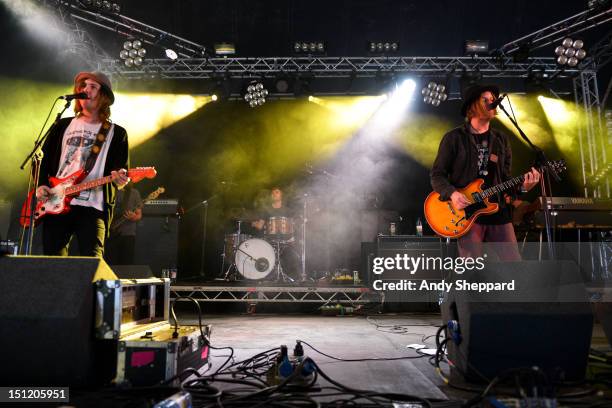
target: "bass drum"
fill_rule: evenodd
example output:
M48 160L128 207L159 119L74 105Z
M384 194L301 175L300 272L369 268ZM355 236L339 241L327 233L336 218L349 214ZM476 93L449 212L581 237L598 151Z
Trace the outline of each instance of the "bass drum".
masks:
M236 267L241 275L247 279L257 280L265 278L273 269L275 265L276 259L274 248L266 241L262 239L254 238L241 243L236 253L235 260Z

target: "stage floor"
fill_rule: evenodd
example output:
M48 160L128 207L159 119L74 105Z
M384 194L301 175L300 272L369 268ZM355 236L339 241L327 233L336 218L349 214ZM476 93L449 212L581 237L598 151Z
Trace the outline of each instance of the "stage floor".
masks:
M335 357L346 359L405 357L419 357L414 350L407 348L408 344L419 343L435 349L434 335L441 320L438 314L381 314L368 317L362 316L346 316L330 317L306 315L256 315L223 315L205 316L204 322L213 326L211 341L214 347L232 346L235 350L237 361L250 357L260 352L282 345L287 345L291 354L297 339L305 341L320 351ZM316 352L304 345L305 355L314 359L324 372L337 381L352 388L415 395L420 397L441 400L469 399L473 394L457 390L446 385L435 372L427 357L390 361L344 362L331 359ZM593 348L610 350L601 326L595 325L593 335ZM212 354L213 371L227 359L227 350L214 350ZM179 319L186 324L198 324L194 316L179 315ZM326 385L326 381L319 376L319 385Z

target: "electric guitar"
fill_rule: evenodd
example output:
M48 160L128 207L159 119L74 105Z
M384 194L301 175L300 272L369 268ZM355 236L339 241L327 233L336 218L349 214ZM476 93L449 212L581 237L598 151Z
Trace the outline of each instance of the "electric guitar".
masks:
M435 233L446 238L458 238L466 234L480 215L487 214L492 214L498 211L499 207L498 203L491 203L489 200L491 196L522 184L524 180L524 175L521 175L504 182L483 190L481 186L485 183L483 179L476 179L463 188L457 190L468 198L472 203L462 210L456 209L453 205L451 200L443 201L440 198L440 194L436 192L431 192L426 199L424 203L424 212L427 222ZM564 160L550 161L545 166L559 173L566 169L566 164Z
M83 174L82 169L64 178L60 178L50 177L49 181L51 186L50 195L43 199L37 200L34 212L35 227L39 223L41 218L48 214L59 214L68 212L70 209L70 201L82 191L94 188L112 182L112 176L107 176L78 184ZM153 178L157 175L154 167L139 167L127 171L128 177L135 183L140 181L145 178ZM29 192L27 198L22 207L20 219L21 226L30 227L31 200L36 198L36 188Z
M134 210L140 209L149 201L157 199L159 195L165 192L165 187L159 187L154 191L149 194L144 200L140 200L136 207L132 208L131 211L136 211ZM116 231L124 222L128 220L125 214L121 214L121 216L113 220L111 224L110 229L111 233Z

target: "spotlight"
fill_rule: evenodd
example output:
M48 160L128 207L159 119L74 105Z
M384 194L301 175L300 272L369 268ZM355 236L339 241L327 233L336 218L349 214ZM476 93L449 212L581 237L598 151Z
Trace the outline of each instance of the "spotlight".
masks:
M168 47L165 51L165 53L166 57L173 61L177 59L178 58L178 54L173 50L169 48Z
M371 53L383 54L396 53L399 49L399 42L379 41L369 41L367 45L367 50Z
M588 0L587 5L588 8L597 10L606 8L609 4L610 0Z
M287 93L290 87L289 78L283 75L281 75L276 78L274 86L277 92L280 93Z
M464 55L476 57L479 55L487 54L489 50L489 42L485 40L466 40L464 44Z
M302 74L298 74L295 78L293 82L293 94L297 97L308 95L312 95L312 84L314 80L314 76L310 73L306 73Z
M447 86L443 84L432 81L427 84L427 86L423 87L421 92L422 94L424 103L429 104L436 107L440 105L440 103L446 101L448 97L447 90Z
M231 85L228 79L223 77L218 77L215 81L210 93L212 101L219 101L219 102L228 100L231 95Z
M222 55L226 56L229 55L233 55L236 53L236 49L235 44L226 42L224 42L220 43L214 44L214 50L216 55Z
M125 65L129 67L142 65L147 52L143 45L142 41L138 40L129 40L124 42L123 47L118 56L123 60Z
M294 53L300 54L324 54L326 51L326 47L325 42L321 41L295 41L293 44L293 49Z
M244 97L245 102L247 102L251 108L263 105L266 101L266 96L268 95L268 91L264 87L263 83L256 81L251 81L247 87Z
M573 40L570 38L565 38L561 45L557 46L554 51L557 58L557 63L560 65L567 65L571 67L574 67L579 64L580 61L584 59L586 55L586 51L584 49L584 44L582 40Z
M96 11L104 12L109 13L114 13L119 14L121 8L119 4L108 0L81 0L80 4L85 7L91 9L96 9Z
M543 70L545 69L530 69L525 80L525 92L529 94L537 93L538 94L547 93L549 90L548 83L550 80L550 75Z

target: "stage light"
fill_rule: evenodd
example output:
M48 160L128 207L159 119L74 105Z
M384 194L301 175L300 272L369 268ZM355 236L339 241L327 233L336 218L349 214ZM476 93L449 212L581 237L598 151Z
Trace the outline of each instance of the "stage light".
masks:
M570 38L565 38L561 44L555 48L554 52L557 57L557 63L560 65L567 65L571 67L577 66L586 56L586 52L583 47L584 47L584 42L581 40L574 40Z
M130 130L130 149L155 136L161 130L173 124L187 116L211 101L212 97L202 95L196 96L192 95L148 93L127 93L115 92L116 99L113 108L113 118Z
M268 94L267 90L261 82L257 81L251 81L247 87L243 99L248 103L251 108L263 105L266 101L266 97Z
M86 8L91 9L95 9L95 11L110 13L114 13L116 14L120 13L121 8L119 4L108 0L83 0L79 3Z
M123 47L119 54L120 59L124 60L124 64L129 67L142 65L147 52L143 45L142 41L138 40L129 40L124 42Z
M588 8L591 9L598 10L607 8L610 4L610 0L588 0L587 5Z
M211 100L214 102L216 102L218 100L218 96L216 94L212 94L211 96Z
M293 44L293 49L294 53L320 54L324 54L326 50L325 42L321 41L295 41Z
M437 83L431 80L425 87L423 87L421 92L422 94L424 103L429 104L436 107L441 103L447 100L448 96L447 91L447 86L441 83Z
M235 44L231 43L224 42L220 43L214 44L214 48L216 56L217 55L222 55L226 56L229 55L233 55L236 53L236 49Z
M289 89L290 86L289 79L286 75L282 74L277 76L274 85L274 87L278 93L287 93Z
M399 49L399 42L390 41L369 41L367 45L367 49L370 53L385 54L392 53L396 53Z
M178 54L173 50L169 48L168 47L165 51L165 55L168 56L166 57L174 61L175 60L178 58Z
M466 40L464 44L464 55L476 57L479 55L487 54L489 50L489 42L485 40Z
M295 78L293 86L293 92L296 97L305 96L303 95L308 95L312 94L311 85L314 78L311 74L305 74L303 75L299 75Z

